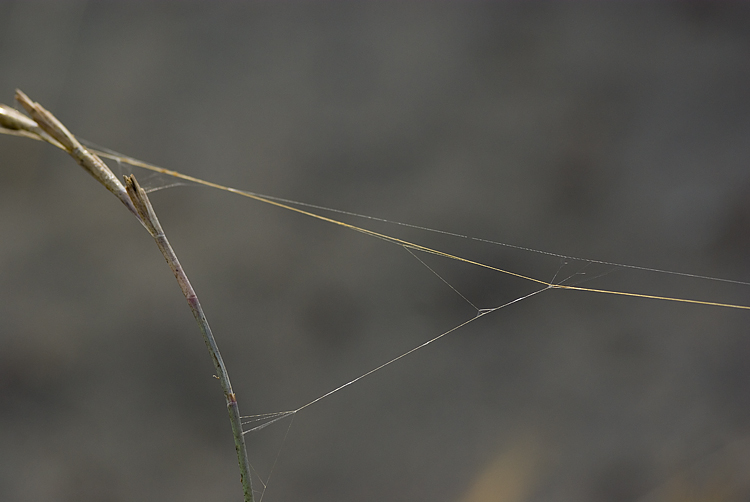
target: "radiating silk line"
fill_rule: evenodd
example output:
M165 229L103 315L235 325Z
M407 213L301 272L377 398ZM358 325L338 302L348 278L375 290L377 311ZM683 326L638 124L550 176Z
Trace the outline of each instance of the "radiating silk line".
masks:
M414 250L420 251L455 260L523 279L556 289L564 289L668 301L738 309L750 310L750 306L682 298L661 296L611 290L559 285L468 259L387 235L304 210L260 195L226 186L149 164L120 154L110 153L103 151L96 151L97 154L105 156L113 160L123 161L129 164L173 177L236 194L269 204L362 233ZM707 277L638 267L626 266L632 268L655 272L660 272L713 280L723 280ZM624 266L620 264L600 261L592 261L597 263L615 266ZM725 281L746 285L750 284L738 281ZM552 254L554 256L574 259L566 256Z
M346 228L414 250L436 255L495 271L556 289L564 289L676 302L746 310L750 310L750 306L683 298L662 296L612 290L556 285L549 282L468 259L347 223L295 207L289 204L300 204L293 201L280 202L282 199L268 197L230 187L164 168L100 147L91 146L90 150L103 157L201 185L236 194ZM583 261L654 272L746 285L750 283L683 273L595 260L581 260ZM0 133L18 135L20 132L0 127ZM578 260L578 258L552 253L540 252L552 256ZM530 248L509 245L509 247L530 251L539 252ZM493 241L475 239L481 242L506 245ZM423 227L401 224L425 230L432 230ZM35 139L42 140L29 134L22 135ZM88 146L92 143L81 141ZM360 216L355 213L342 213ZM439 232L454 235L448 232ZM456 234L456 236L467 237ZM328 210L328 208L318 208Z

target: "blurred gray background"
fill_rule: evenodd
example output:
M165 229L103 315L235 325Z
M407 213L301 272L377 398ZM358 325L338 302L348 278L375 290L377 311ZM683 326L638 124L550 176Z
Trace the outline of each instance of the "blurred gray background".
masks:
M11 104L17 87L52 111L79 137L144 160L233 187L568 255L750 281L750 5L722 4L322 3L1 2L0 7L0 102ZM295 418L247 436L253 467L266 479L281 449L264 500L529 501L750 500L750 314L742 311L555 290L496 312L297 414ZM31 140L0 135L0 501L221 501L242 499L229 425L209 357L174 279L148 235L115 199L60 151ZM216 190L182 186L152 193L152 200L212 323L245 415L293 409L475 315L475 311L406 251L392 244ZM603 276L584 285L750 304L749 288L568 261L556 278ZM347 221L550 281L562 264L557 258L351 218ZM534 290L528 282L425 255L425 262L480 308L493 307Z

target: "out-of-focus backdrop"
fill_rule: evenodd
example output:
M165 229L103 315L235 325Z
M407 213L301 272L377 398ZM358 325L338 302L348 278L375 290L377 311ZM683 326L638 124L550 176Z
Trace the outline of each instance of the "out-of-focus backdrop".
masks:
M156 164L238 188L567 255L750 281L750 6L743 4L659 4L311 3L1 2L0 7L0 102L12 104L15 87L46 106L81 138ZM750 497L750 314L745 311L553 290L495 312L295 415L247 437L254 470L269 483L263 500L533 501L746 500ZM240 501L241 492L229 425L211 363L180 291L151 239L115 199L59 150L25 138L0 138L0 501ZM152 193L154 205L204 304L246 415L294 409L475 315L475 310L402 247L213 189L177 186ZM348 221L545 280L570 278L588 285L750 305L750 288L554 258L350 217ZM480 309L493 307L534 290L529 283L432 256L419 257Z

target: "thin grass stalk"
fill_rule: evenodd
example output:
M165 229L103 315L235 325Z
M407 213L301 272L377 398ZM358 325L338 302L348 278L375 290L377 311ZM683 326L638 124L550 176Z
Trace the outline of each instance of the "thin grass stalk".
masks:
M31 116L31 119L11 108L4 105L0 106L0 126L10 129L20 131L27 135L35 136L62 148L121 201L139 220L152 236L173 272L193 314L198 324L211 357L224 394L233 434L240 472L245 502L254 502L250 469L237 400L232 388L228 374L217 344L197 296L189 280L163 230L145 191L139 186L135 176L124 177L124 186L100 158L83 147L61 122L39 104L30 100L22 91L16 90L16 98Z
M205 342L211 356L224 393L231 423L241 476L241 480L246 501L253 502L253 497L250 469L242 428L240 414L237 401L231 385L227 370L209 324L196 294L189 280L163 230L145 191L139 186L134 175L125 178L126 190L142 222L152 236L173 272L182 291L199 326Z

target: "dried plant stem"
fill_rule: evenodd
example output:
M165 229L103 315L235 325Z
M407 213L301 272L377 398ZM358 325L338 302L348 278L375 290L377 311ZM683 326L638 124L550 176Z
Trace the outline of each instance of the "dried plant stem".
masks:
M200 329L211 356L224 393L231 424L240 471L245 502L253 502L253 494L249 463L242 428L238 404L230 382L228 374L217 344L197 296L162 228L145 191L138 185L135 176L125 177L125 187L114 175L99 157L85 149L65 127L49 112L37 103L33 102L21 91L17 89L16 98L28 112L33 120L8 107L0 106L0 126L37 136L64 149L85 169L121 200L128 209L133 212L154 239L174 274Z
M124 187L99 157L85 149L71 133L49 112L37 103L33 102L22 91L16 90L16 98L27 111L42 130L56 141L85 169L110 191L119 198L122 202L131 212L135 213L135 209Z

